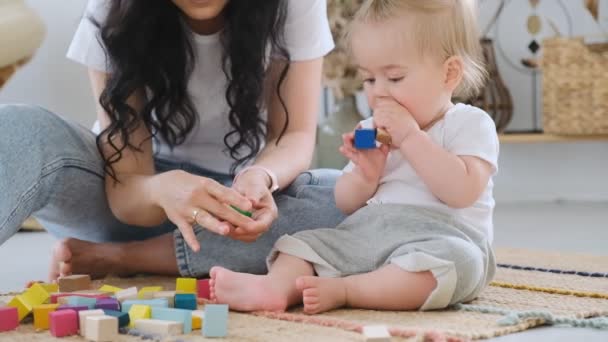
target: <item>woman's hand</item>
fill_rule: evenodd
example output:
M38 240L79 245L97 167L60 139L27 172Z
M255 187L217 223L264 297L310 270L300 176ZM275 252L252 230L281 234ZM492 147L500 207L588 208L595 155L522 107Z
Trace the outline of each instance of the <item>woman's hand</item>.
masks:
M193 225L197 224L211 231L224 236L229 235L232 227L241 227L248 230L253 230L260 225L253 219L241 214L229 206L232 205L246 211L252 211L252 202L235 190L224 186L211 179L190 174L180 170L163 173L154 178L158 183L153 187L155 191L153 195L155 201L165 212L167 216L179 229L188 245L196 252L201 249L193 230Z
M250 201L252 205L252 219L256 222L248 227L238 226L228 235L235 239L246 242L252 242L258 239L263 233L267 231L278 216L278 210L272 194L269 190L271 181L269 176L263 170L257 169L251 169L241 174L233 185L234 189Z
M368 184L378 184L382 176L384 171L389 150L389 146L385 145L381 145L379 148L362 150L356 149L353 144L354 140L354 132L343 134L343 144L339 149L340 152L357 166L354 171L359 173Z

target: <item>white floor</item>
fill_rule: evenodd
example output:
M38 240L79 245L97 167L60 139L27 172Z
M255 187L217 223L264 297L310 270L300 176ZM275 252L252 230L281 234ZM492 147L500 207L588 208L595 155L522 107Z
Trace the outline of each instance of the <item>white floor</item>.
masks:
M608 203L557 203L545 204L531 203L529 204L506 204L497 206L495 217L495 246L500 247L515 247L552 250L602 255L608 255ZM18 233L0 248L0 292L17 291L29 280L46 280L48 260L54 239L45 233ZM502 342L521 341L608 341L608 331L600 331L589 329L563 328L540 328L495 339Z

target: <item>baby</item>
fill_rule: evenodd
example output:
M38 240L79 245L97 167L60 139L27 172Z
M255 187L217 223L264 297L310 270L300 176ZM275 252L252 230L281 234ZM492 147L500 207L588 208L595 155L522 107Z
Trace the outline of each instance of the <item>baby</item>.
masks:
M349 37L353 54L364 80L364 89L373 112L373 126L386 130L391 135L391 145L369 150L356 150L353 145L354 133L345 134L340 151L351 161L336 184L335 195L337 206L350 216L335 229L315 229L280 238L268 258L269 274L263 275L240 274L217 266L211 269L211 296L215 302L229 304L233 310L284 310L292 305L303 304L305 313L315 314L343 306L366 309L389 310L441 309L453 304L473 300L491 280L495 271L495 261L491 246L493 228L492 217L494 205L492 176L496 173L499 144L494 123L486 113L476 107L452 103L452 97L469 97L482 86L485 74L482 64L476 22L476 4L474 0L367 0L357 13L351 25Z

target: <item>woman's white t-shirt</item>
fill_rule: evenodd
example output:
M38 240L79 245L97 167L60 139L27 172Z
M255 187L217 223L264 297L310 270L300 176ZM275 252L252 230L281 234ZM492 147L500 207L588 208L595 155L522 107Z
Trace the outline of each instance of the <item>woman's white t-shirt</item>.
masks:
M434 209L445 213L451 216L459 222L476 228L487 236L489 242L493 241L493 211L495 204L493 197L493 182L492 177L478 200L471 207L460 209L451 208L437 198L430 190L408 161L403 157L399 150L392 150L388 156L387 163L377 192L367 203L396 203L412 205ZM446 114L443 119L439 121L430 128L427 133L431 140L453 154L460 156L472 156L477 157L489 163L493 169L493 175L498 169L499 142L494 122L487 113L476 107L463 104L456 104ZM345 171L350 171L354 166L352 162L346 166ZM361 126L368 126L367 122Z
M197 62L188 86L188 90L199 116L198 124L187 138L185 142L172 150L162 141L156 142L154 148L159 157L179 162L190 162L210 170L221 173L228 173L234 161L230 156L224 143L224 136L232 130L228 118L229 108L225 98L227 80L222 70L222 51L219 33L211 35L194 35L194 45ZM326 0L287 0L287 12L284 33L286 47L292 61L304 61L318 58L323 56L333 49L334 45L326 13ZM99 29L87 18L91 16L101 22L107 15L109 0L89 0L87 8L74 37L67 55L70 59L100 71L109 72L105 51L99 36ZM262 118L266 119L266 113L261 113Z

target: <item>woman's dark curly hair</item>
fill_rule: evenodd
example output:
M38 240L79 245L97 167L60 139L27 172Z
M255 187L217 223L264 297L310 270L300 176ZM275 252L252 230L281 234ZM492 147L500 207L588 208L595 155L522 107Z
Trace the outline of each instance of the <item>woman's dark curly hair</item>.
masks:
M108 17L102 23L90 18L100 30L100 37L106 50L108 65L111 71L105 88L100 97L100 104L109 115L110 124L97 138L97 146L100 152L103 142L107 143L116 151L104 160L104 168L112 178L117 179L112 165L122 159L122 153L126 147L140 150L139 146L134 146L129 136L142 122L150 129L152 139L160 137L172 147L181 144L196 124L198 115L187 89L188 82L194 69L195 57L192 32L185 21L183 12L169 0L110 0ZM235 162L230 170L233 174L237 166L253 158L259 151L267 133L264 120L259 117L263 104L268 50L288 62L290 57L284 45L283 32L287 8L286 1L278 0L253 1L249 0L229 0L224 10L225 24L221 36L223 51L223 72L227 75L228 83L225 95L229 108L229 120L233 129L224 138L224 142ZM147 96L142 110L138 112L127 103L128 98L137 90L146 90ZM286 121L279 138L283 136L289 123L288 112L280 92L280 88L288 71L289 62L281 73L275 90L286 113ZM122 140L122 144L115 144L115 138ZM242 153L245 147L248 153Z

